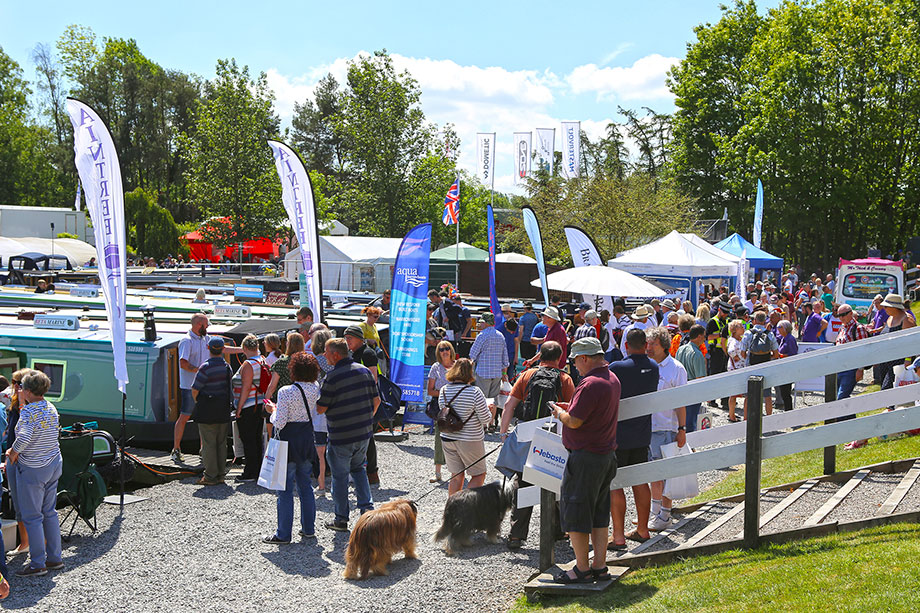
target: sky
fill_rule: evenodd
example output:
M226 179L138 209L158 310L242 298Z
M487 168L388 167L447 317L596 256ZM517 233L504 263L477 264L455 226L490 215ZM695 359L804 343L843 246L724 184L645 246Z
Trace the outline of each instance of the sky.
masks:
M414 2L351 2L278 1L270 3L201 0L142 2L102 0L92 3L0 0L0 47L23 67L27 79L35 79L31 52L37 43L53 44L69 24L87 25L100 37L134 38L145 56L163 66L212 78L217 59L232 57L255 73L265 72L276 97L275 107L284 125L289 125L295 103L309 98L317 81L330 72L343 82L349 60L360 54L386 48L398 69L407 69L421 86L421 106L429 121L442 125L453 123L461 139L459 166L473 170L476 132L495 132L497 141L495 189L513 193L512 133L541 128L556 128L556 150L560 150L560 121L581 121L582 128L593 140L604 134L608 122L621 120L617 107L673 112L673 99L665 84L667 69L681 60L698 24L719 21L721 0L658 0L654 2L599 1L551 2L533 0L526 2L469 0L462 3ZM758 5L761 11L778 4L778 0L762 0Z

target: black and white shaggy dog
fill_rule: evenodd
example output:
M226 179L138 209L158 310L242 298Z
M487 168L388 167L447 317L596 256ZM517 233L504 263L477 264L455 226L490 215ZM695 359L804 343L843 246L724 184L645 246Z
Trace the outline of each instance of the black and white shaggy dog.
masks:
M497 481L475 488L461 490L448 498L443 515L442 525L434 537L435 542L446 540L444 550L447 555L454 555L461 546L469 546L472 533L479 530L485 531L490 542L498 542L500 529L506 513L511 509L515 498L516 480L510 480L503 486Z

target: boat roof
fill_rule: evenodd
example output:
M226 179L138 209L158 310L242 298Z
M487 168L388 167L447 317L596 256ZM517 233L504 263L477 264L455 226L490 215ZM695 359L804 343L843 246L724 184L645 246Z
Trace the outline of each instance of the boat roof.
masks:
M61 330L39 329L29 326L20 326L0 323L0 337L27 339L46 339L88 342L111 342L111 330L101 328L94 330L83 328L76 330ZM139 345L151 347L164 347L174 344L183 338L184 334L165 333L159 334L157 340L153 342L144 341L144 331L126 330L126 344L131 345Z

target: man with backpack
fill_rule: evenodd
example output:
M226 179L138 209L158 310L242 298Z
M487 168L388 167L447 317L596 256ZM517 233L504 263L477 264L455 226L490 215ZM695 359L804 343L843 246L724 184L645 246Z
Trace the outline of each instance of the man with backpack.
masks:
M516 417L520 423L550 416L549 402L570 402L574 394L575 387L571 377L558 368L559 361L562 356L562 346L554 341L546 341L541 348L539 365L523 372L516 381L502 411L500 432L503 442L507 436L512 417ZM512 507L511 518L511 528L507 542L508 549L518 549L527 536L533 507L517 508L516 504ZM520 488L532 485L523 481L521 473L515 473Z
M748 360L751 366L768 362L773 359L779 359L778 343L776 337L766 329L767 315L762 311L757 311L754 316L754 327L744 333L741 342L742 349L741 354L743 358ZM773 407L772 396L772 388L764 388L764 402L766 415L771 415Z

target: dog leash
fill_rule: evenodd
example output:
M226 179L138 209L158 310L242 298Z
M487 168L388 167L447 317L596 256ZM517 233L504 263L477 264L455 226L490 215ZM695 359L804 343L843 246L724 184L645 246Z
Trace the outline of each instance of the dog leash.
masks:
M502 447L505 441L502 441L491 450L484 455L482 457L471 463L460 471L450 476L447 480L448 481L458 475L462 474L471 467L484 459ZM419 497L413 500L416 504L432 492L440 488L440 483Z

